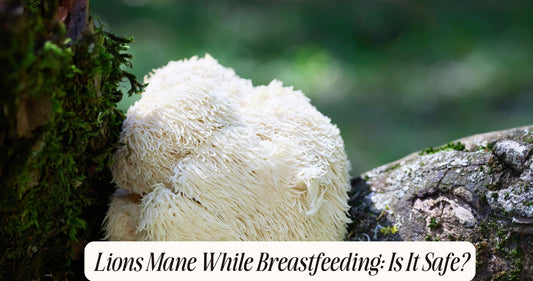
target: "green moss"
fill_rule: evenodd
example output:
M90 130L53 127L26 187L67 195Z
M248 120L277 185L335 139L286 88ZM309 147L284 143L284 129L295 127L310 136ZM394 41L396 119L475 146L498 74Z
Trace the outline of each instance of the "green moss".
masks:
M426 155L436 153L442 151L450 150L463 151L465 150L465 146L463 143L459 142L453 143L451 142L447 144L442 146L436 147L430 147L425 149L420 152L420 155Z
M399 163L394 165L393 165L387 168L384 172L388 172L396 169L400 167L402 165Z
M485 162L485 168L487 169L487 173L490 174L498 173L502 171L502 167L503 168L495 158L491 158L486 164Z
M441 225L442 224L435 219L437 218L432 217L430 220L429 224L428 222L428 227L433 230L434 230L440 227Z
M86 33L83 38L73 42L66 37L66 28L54 18L58 3L54 1L26 1L23 15L8 12L6 17L1 19L0 58L0 87L4 90L0 100L0 209L0 276L7 280L34 280L47 274L55 279L80 278L83 273L81 264L76 261L82 253L84 241L96 240L101 237L100 226L106 207L108 198L113 189L109 171L106 167L112 160L112 153L116 149L123 115L115 106L122 96L117 86L125 77L132 85L130 93L136 92L142 87L131 74L120 67L130 65L130 55L124 53L125 47L132 40L120 38L104 32L100 28Z
M458 241L458 239L455 235L449 234L447 236L447 240L450 241Z
M393 234L397 233L398 229L398 227L396 226L386 226L388 227L384 227L380 229L380 233L384 235Z
M499 273L493 278L490 280L497 281L509 281L520 280L519 276L518 276L513 272L504 271Z
M533 143L533 133L529 132L527 136L525 136L524 141L528 143Z
M486 266L494 255L501 257L510 262L508 270L497 273L493 279L494 280L521 280L523 267L522 257L524 256L524 252L520 244L521 239L520 234L511 232L505 224L498 222L496 217L490 217L484 222L480 223L479 230L481 234L480 240L487 242L482 244L486 246L483 251L479 251L477 259L480 264L479 266Z
M505 200L508 200L510 196L510 193L509 192L505 192L504 197Z
M437 237L433 238L433 237L429 234L425 236L424 241L442 241Z

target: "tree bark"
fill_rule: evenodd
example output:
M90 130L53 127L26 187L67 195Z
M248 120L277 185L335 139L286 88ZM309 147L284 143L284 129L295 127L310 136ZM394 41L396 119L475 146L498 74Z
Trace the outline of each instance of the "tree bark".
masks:
M123 78L129 79L132 86L131 92L136 92L141 87L132 74L121 69L122 65L130 66L129 55L122 52L131 40L114 36L94 27L88 13L87 0L24 1L0 0L0 88L3 92L0 96L0 250L0 276L6 280L50 280L83 279L83 247L88 241L101 239L102 235L100 226L107 208L108 199L114 188L108 166L116 147L124 114L115 107L123 94L117 89Z
M466 137L439 148L432 148L422 151L364 173L352 182L350 214L354 222L349 227L349 240L447 241L451 240L470 241L477 247L477 269L476 280L528 280L533 274L533 125L519 128Z

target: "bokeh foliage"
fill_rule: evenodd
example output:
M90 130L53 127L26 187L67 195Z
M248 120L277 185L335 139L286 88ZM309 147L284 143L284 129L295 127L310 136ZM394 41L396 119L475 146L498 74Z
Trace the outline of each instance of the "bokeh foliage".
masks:
M240 77L251 78L255 84L264 84L276 78L305 92L317 107L340 126L355 174L394 160L416 150L439 145L467 135L525 125L533 123L533 16L533 1L455 1L385 0L333 1L261 0L249 1L93 0L92 12L100 17L112 32L135 37L135 43L131 47L135 74L140 77L172 60L209 53L226 66L234 68ZM124 111L135 99L125 99L120 105Z

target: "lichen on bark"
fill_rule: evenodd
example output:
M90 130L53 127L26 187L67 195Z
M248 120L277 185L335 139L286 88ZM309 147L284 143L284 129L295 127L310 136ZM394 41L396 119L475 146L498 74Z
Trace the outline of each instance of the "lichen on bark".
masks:
M404 158L365 173L353 181L350 204L352 207L350 213L355 223L350 226L349 240L451 241L471 241L477 248L477 272L475 280L525 280L533 275L533 203L533 145L530 140L533 135L533 126L519 128L477 135L457 140L453 146L442 146L452 149L431 149L431 153L414 153ZM396 227L397 231L393 233L380 230Z
M84 242L101 238L100 225L113 187L107 166L112 160L112 154L116 147L123 115L115 106L123 95L117 86L125 78L131 83L130 94L139 91L142 86L123 66L130 66L130 55L124 52L131 39L120 38L94 27L81 1L1 1L0 9L0 87L3 92L0 98L0 249L0 275L9 280L35 280L47 276L53 279L81 278L83 270L80 260Z

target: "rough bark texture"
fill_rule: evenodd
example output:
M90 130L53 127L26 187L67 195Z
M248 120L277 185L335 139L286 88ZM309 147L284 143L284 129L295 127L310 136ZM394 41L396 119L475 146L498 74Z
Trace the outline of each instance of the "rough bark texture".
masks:
M467 137L437 148L430 148L365 173L353 181L351 197L351 215L354 222L350 227L348 240L403 240L407 241L440 240L459 240L472 242L477 248L477 269L476 280L532 280L533 270L533 126L519 128Z
M0 250L0 275L3 280L50 280L83 279L82 248L87 241L99 239L102 235L100 226L107 208L108 198L114 189L107 166L117 145L121 125L124 115L115 107L123 94L117 89L122 79L128 78L132 84L131 93L140 87L131 74L120 68L129 64L130 55L122 53L130 40L114 36L94 27L89 17L86 0L27 1L5 0L0 2L0 107Z

